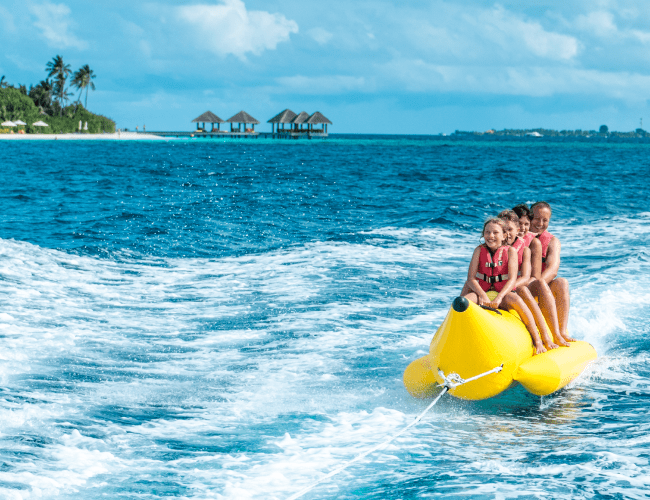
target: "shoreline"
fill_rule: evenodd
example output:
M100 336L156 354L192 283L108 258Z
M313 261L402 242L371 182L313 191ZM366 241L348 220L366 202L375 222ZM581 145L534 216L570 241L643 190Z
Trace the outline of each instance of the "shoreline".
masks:
M110 140L118 141L122 140L131 141L141 141L160 140L165 141L170 139L151 134L131 132L116 132L114 133L90 134L71 133L65 134L0 134L0 141L5 140L29 141L32 140Z

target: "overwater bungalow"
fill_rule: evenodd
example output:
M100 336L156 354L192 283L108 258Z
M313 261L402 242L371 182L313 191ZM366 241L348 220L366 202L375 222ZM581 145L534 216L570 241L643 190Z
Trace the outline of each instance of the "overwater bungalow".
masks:
M245 138L255 139L260 138L295 139L304 138L308 139L328 137L328 125L333 123L321 113L317 111L311 115L304 111L298 114L289 109L285 109L267 122L272 124L272 132L260 132L255 130L255 125L261 123L245 111L241 111L225 121L210 111L207 111L191 121L198 124L196 131L187 131L147 132L153 135L179 137L199 137L204 139ZM230 123L230 131L220 129L220 123ZM212 130L204 129L207 123L212 123ZM216 122L217 128L213 127Z
M303 124L308 120L310 115L304 111L303 111L296 115L291 122L293 125L293 129L294 131L303 130Z
M290 137L294 138L305 137L309 138L316 137L328 137L328 125L333 123L321 113L317 111L311 115L304 111L296 115L291 109L286 109L267 121L272 124L271 137ZM286 123L290 126L285 128Z
M312 133L318 133L327 134L327 125L333 123L318 111L317 111L308 118L306 122L308 125L308 130ZM313 126L318 124L322 125L320 129L316 128L316 130Z
M284 131L285 129L285 124L291 124L293 119L298 115L288 108L276 115L267 122L272 124L272 133L276 132L275 127L277 123L277 132ZM280 124L282 126L280 129Z
M244 133L253 133L255 132L254 128L255 124L259 124L260 122L250 115L244 111L241 111L235 115L227 120L225 121L231 124L230 133L234 132L233 123L238 123L238 131L242 133L241 126L243 123L244 127ZM252 126L250 129L245 126L250 123Z
M193 123L197 123L197 132L201 131L205 131L205 126L207 122L212 124L211 132L214 132L214 124L217 123L217 130L220 130L220 124L226 122L219 117L210 111L206 111L206 112L202 114L191 122ZM203 123L203 127L199 127L199 123Z

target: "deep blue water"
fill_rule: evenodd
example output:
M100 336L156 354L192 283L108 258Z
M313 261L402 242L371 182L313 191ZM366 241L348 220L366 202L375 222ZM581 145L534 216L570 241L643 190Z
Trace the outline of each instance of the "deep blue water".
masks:
M646 498L650 485L650 371L648 367L650 283L649 143L618 142L451 141L442 138L351 136L318 141L238 141L76 142L0 141L0 343L0 495L4 498L286 498L411 421L429 402L412 399L400 383L404 367L423 353L463 282L484 219L518 203L545 200L553 206L552 232L562 240L562 272L572 289L571 334L594 344L600 357L586 374L563 391L542 399L515 388L495 398L473 403L444 398L420 425L382 451L313 490L303 498Z

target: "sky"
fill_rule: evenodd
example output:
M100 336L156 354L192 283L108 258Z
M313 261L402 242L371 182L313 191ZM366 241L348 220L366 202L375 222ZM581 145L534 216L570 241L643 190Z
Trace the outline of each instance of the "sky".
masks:
M88 96L88 109L114 119L120 128L158 130L192 130L191 120L208 109L226 119L243 109L263 123L257 129L271 131L267 120L286 108L310 113L320 111L333 122L330 133L432 134L507 128L597 129L605 123L611 130L628 131L638 128L643 118L650 129L650 11L647 0L506 0L494 3L486 0L348 1L263 0L143 1L114 0L110 2L21 0L3 0L0 4L0 73L12 84L35 84L46 77L45 64L58 54L75 70L87 63L95 72L96 90Z

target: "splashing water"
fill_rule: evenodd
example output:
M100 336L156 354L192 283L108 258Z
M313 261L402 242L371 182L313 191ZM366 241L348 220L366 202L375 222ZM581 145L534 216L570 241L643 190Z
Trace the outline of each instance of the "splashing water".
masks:
M569 279L572 289L571 333L594 344L600 356L595 365L563 391L541 399L517 387L487 401L465 402L445 396L417 427L302 498L645 498L650 485L648 439L650 255L646 144L451 142L437 139L353 137L320 142L295 141L42 144L0 143L4 160L0 247L0 379L3 387L0 408L0 495L4 498L286 498L408 424L431 402L411 399L400 382L405 366L426 352L432 336L462 285L483 218L522 201L544 199L553 205L551 231L563 241L561 273Z

